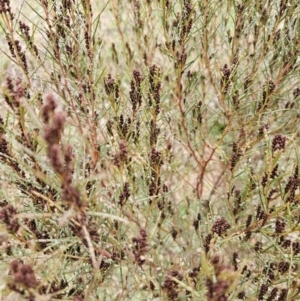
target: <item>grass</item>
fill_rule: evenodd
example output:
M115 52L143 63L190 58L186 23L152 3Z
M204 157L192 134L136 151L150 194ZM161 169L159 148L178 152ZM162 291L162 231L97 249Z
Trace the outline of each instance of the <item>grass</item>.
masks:
M0 235L2 284L0 288L1 300L217 300L299 300L299 173L298 150L299 138L298 115L300 90L299 83L299 8L296 3L284 1L174 1L118 0L93 2L74 0L52 1L43 0L18 3L1 0L0 7L2 79L0 149L1 184Z

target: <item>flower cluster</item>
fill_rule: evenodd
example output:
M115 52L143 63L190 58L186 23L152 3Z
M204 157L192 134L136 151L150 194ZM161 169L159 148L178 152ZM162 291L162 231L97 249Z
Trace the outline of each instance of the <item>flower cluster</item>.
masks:
M174 278L180 281L184 280L183 279L183 276L178 271L174 270L167 275L162 287L163 289L166 293L170 301L171 300L178 300L178 284L174 279Z
M278 150L283 150L285 149L286 141L286 137L283 136L279 134L276 134L273 139L272 142L272 151L274 152Z
M11 205L8 205L6 206L0 210L0 221L6 225L7 229L13 233L16 233L18 230L20 226L18 220L15 216L17 214L17 210Z
M236 165L238 161L242 156L242 152L237 143L235 142L233 142L232 147L232 153L230 166L230 170L233 170Z
M63 147L61 141L63 131L66 118L65 114L59 110L58 104L53 95L49 94L46 98L45 104L42 108L42 117L45 124L45 128L44 139L46 140L48 147L48 156L53 169L58 175L59 173L62 183L62 197L69 205L73 205L80 210L84 209L85 205L78 189L74 187L72 183L73 165L72 163L73 159L72 148L68 145Z
M21 263L16 258L15 260L11 262L10 268L13 278L13 282L12 286L18 285L22 285L27 289L31 288L35 288L39 285L39 281L37 280L34 272L30 265Z
M213 234L214 233L215 233L219 236L220 236L226 233L226 231L230 228L230 224L228 223L224 217L220 217L222 218L217 219L213 225L211 230Z
M139 264L137 265L142 266L145 262L146 261L145 254L146 254L148 250L147 233L145 229L141 229L140 232L140 236L131 238L134 245L134 250L133 250L135 258L135 261Z

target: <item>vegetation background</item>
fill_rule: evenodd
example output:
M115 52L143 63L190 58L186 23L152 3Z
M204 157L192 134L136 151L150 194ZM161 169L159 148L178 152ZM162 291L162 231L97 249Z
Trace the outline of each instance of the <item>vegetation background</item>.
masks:
M300 7L296 1L249 0L245 1L150 0L106 1L76 0L44 0L18 1L0 0L1 77L0 160L0 249L0 300L209 300L279 300L300 300L299 265L300 256L299 227L299 110L300 88L299 81Z

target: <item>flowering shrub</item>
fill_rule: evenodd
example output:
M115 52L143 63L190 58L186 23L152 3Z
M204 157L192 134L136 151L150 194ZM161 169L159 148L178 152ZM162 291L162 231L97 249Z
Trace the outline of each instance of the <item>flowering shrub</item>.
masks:
M0 18L3 59L0 124L0 163L1 169L0 236L2 281L1 294L5 300L151 300L279 300L298 300L300 295L298 263L300 259L299 222L299 131L298 127L300 90L299 81L299 55L300 37L299 8L296 1L256 1L136 0L124 1L40 0L24 2L19 8L13 1L0 0Z

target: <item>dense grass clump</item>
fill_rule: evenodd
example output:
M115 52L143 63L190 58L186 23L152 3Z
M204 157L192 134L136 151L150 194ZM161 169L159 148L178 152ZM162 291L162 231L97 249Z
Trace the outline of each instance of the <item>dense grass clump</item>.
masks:
M55 0L16 1L0 0L1 77L0 150L0 242L1 300L205 300L209 301L250 300L300 300L300 232L299 117L300 94L299 73L300 31L299 6L296 1L263 1L131 0L125 1Z

